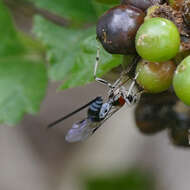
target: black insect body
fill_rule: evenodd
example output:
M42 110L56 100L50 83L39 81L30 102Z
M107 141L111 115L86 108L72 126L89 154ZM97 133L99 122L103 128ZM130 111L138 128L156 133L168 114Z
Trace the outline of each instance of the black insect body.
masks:
M88 116L92 121L97 122L103 119L101 118L100 118L99 114L103 104L103 100L102 97L97 97L97 98L89 107L88 112Z
M86 139L94 133L97 129L101 127L103 123L122 107L124 104L131 105L132 105L137 102L138 99L143 91L141 93L140 91L135 93L134 90L136 82L135 82L138 75L137 73L136 75L128 87L126 85L129 80L130 82L129 78L126 73L122 73L120 77L112 84L105 80L101 78L96 77L96 73L98 68L99 60L99 48L97 51L96 61L94 69L94 77L96 81L102 84L107 86L109 88L107 101L103 102L103 101L102 97L97 97L93 100L71 113L62 118L61 118L54 122L49 125L48 128L52 127L80 111L87 107L88 107L87 115L86 118L85 118L78 122L73 124L73 125L69 130L65 138L67 142L75 142L82 141Z
M70 130L68 132L66 136L66 141L69 142L73 142L82 141L84 140L93 134L102 124L118 110L119 110L120 106L113 106L113 102L111 98L108 102L104 103L101 104L101 106L100 108L100 104L97 103L97 101L91 104L88 110L87 118L86 118L79 122L74 124Z
M71 113L64 117L60 119L59 119L48 126L49 128L54 126L58 123L66 119L71 116L87 107L89 107L87 113L87 117L78 122L73 124L73 126L69 130L65 138L67 142L75 142L82 141L86 139L94 133L97 129L101 127L103 123L115 113L125 104L130 105L134 104L137 100L140 94L141 93L134 93L133 90L136 81L132 81L128 89L128 91L125 87L125 83L127 82L123 82L124 76L121 76L113 85L102 79L98 78L96 78L97 81L101 83L106 84L108 85L110 89L108 92L108 96L107 101L103 102L103 101L102 97L98 97Z
M102 97L98 97L93 100L75 111L60 119L54 122L48 126L49 128L54 126L58 123L66 119L79 111L80 111L86 107L89 106L87 113L87 117L84 119L78 122L73 124L73 126L69 130L65 138L67 142L73 142L82 141L89 137L110 117L125 104L124 98L115 94L114 95L109 97L107 102L103 103L103 101Z

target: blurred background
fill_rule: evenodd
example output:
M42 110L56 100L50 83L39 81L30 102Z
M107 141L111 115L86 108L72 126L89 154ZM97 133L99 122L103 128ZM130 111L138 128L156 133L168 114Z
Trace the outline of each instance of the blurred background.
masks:
M115 184L122 183L121 188L113 188L116 189L153 189L172 190L185 189L189 186L190 168L188 161L190 157L190 153L188 149L178 148L172 145L168 137L167 130L152 136L146 136L140 133L135 125L134 116L134 108L123 108L113 116L90 138L82 143L70 144L66 143L64 139L64 135L72 123L82 118L86 114L81 112L66 121L58 127L48 131L46 129L47 124L59 117L77 108L95 95L104 93L106 89L100 85L92 84L82 87L56 93L56 84L51 84L48 89L48 93L42 105L39 116L26 116L19 126L13 127L1 126L1 139L0 148L1 152L0 163L0 185L1 189L15 190L34 189L38 190L63 189L71 190L92 189L90 184L97 183L97 186L106 187L101 189L109 189L111 183L116 180ZM132 174L132 181L129 179Z
M56 90L59 85L58 83L49 83L47 94L41 106L40 113L36 116L26 115L21 123L15 127L5 126L2 125L0 129L0 189L5 190L71 190L105 190L109 189L128 190L186 190L190 185L190 166L189 162L190 157L190 153L189 149L174 146L170 141L166 130L155 135L149 136L141 134L135 124L134 111L135 107L129 107L125 106L112 117L90 138L86 141L80 143L70 144L65 142L64 137L68 129L72 126L73 122L77 121L85 116L86 111L81 112L60 124L57 128L46 131L47 125L54 120L74 110L98 95L105 95L107 88L99 84L93 83L85 86L67 90L61 92ZM30 33L32 25L32 14L25 14L17 7L10 6L11 13L14 18L16 27L24 31Z

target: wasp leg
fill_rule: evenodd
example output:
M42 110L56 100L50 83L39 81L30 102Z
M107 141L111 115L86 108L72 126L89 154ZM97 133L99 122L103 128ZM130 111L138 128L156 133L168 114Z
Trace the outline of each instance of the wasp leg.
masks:
M125 72L122 72L119 78L116 80L112 86L115 88L117 88L121 86L125 83L130 79L126 74Z
M136 93L135 93L133 102L136 103L138 103L138 100L139 102L141 95L146 91L143 89L141 90Z
M144 92L146 91L142 90L141 90L135 93L134 94L134 90L133 89L138 86L135 86L136 82L136 80L138 76L139 73L137 73L134 78L133 80L132 78L132 83L130 84L129 89L127 89L123 86L122 85L121 90L122 96L123 96L125 100L128 105L132 105L136 103L137 103L140 98L140 95Z
M113 85L107 81L101 78L99 78L96 76L99 63L100 57L100 49L98 46L97 51L96 60L94 68L94 75L95 81L96 81L102 84L106 85L111 89L113 89Z
M133 90L135 83L136 85L136 80L139 74L139 71L138 74L137 72L135 76L133 80L132 78L132 82L128 90L127 96L130 96L128 95L132 94L132 88Z

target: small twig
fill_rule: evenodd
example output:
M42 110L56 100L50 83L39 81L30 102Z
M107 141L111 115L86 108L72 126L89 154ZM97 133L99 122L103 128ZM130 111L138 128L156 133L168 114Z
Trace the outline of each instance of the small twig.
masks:
M21 9L19 10L23 12L23 14L38 14L50 21L51 21L58 25L63 26L69 26L71 23L71 21L58 15L54 13L50 12L47 10L40 8L38 8L33 4L24 0L4 0L5 3L11 8L16 8Z
M38 8L35 8L37 14L41 15L42 16L48 20L49 20L59 25L64 26L68 26L70 25L70 21L53 13L49 12L49 11Z

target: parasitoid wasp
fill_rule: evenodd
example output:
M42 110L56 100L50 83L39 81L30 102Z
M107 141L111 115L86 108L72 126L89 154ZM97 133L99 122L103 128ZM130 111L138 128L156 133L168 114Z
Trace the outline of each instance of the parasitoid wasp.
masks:
M96 81L103 84L108 86L109 90L108 91L108 96L106 101L104 102L102 97L97 97L91 101L67 115L59 119L48 125L48 128L54 127L57 124L61 122L82 110L88 107L87 115L86 118L85 118L78 122L74 123L72 127L70 128L65 137L65 140L70 143L75 142L82 141L86 139L93 134L97 129L101 127L104 122L108 119L121 108L124 104L131 105L135 104L143 91L139 91L135 93L134 90L138 73L136 75L127 89L126 85L129 80L131 81L127 74L127 71L122 73L120 77L112 84L105 80L101 78L96 77L96 74L99 62L99 49L98 47L97 52L96 61L94 69L94 76Z

